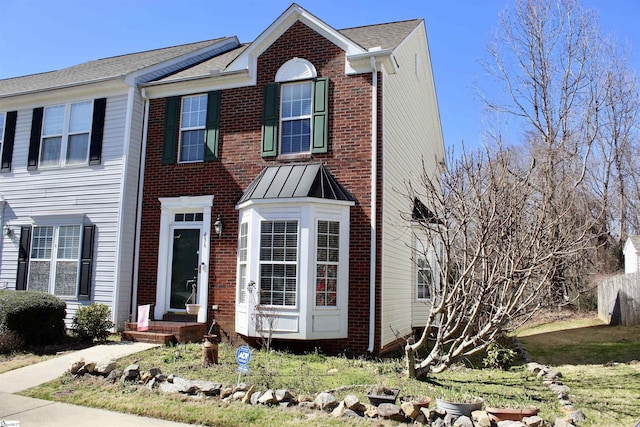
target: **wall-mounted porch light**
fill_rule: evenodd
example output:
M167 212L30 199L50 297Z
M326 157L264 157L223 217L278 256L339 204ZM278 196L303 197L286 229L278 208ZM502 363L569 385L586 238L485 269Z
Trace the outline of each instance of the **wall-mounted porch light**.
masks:
M3 235L7 237L11 236L12 232L11 228L8 227L10 226L5 226L3 229Z
M224 225L221 219L221 215L219 215L218 214L217 219L214 223L214 230L217 235L218 233L219 238L221 237L223 230Z

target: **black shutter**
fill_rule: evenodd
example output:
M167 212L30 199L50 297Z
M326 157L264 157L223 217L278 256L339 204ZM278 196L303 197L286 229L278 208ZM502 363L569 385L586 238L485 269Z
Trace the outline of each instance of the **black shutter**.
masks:
M4 130L4 138L2 144L0 156L1 158L1 163L0 172L8 172L11 170L13 150L17 116L17 111L11 111L6 113L6 120Z
M95 229L95 225L88 225L83 227L83 237L81 253L81 262L79 284L79 292L78 299L89 299L91 294L92 270L92 265Z
M220 115L221 91L208 92L206 127L205 148L204 161L218 160L219 126L220 128Z
M266 84L264 88L263 109L262 140L261 153L262 157L268 157L277 155L278 128L279 122L279 83Z
M28 273L29 255L31 239L31 229L30 225L25 227L21 227L21 231L19 245L18 264L17 269L16 286L16 290L26 290L27 284Z
M28 154L28 159L27 170L36 170L38 167L38 161L40 146L43 115L43 107L33 108L32 124L31 127L30 142Z
M91 132L91 138L89 152L89 165L99 165L101 161L105 117L106 105L106 98L94 99L93 110L93 116Z
M179 113L180 97L174 97L166 98L165 114L164 135L163 139L162 160L162 164L170 164L175 163L176 153L176 139Z

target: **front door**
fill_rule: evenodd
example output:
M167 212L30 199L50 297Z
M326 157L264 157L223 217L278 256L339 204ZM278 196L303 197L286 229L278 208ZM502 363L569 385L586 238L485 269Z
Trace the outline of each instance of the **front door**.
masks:
M172 249L172 258L170 286L169 311L184 310L186 302L193 303L198 303L198 295L200 255L200 228L176 228L173 230Z

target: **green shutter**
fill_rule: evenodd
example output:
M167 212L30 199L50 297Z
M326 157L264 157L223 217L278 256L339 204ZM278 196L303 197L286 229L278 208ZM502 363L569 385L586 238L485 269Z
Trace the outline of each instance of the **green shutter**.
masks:
M261 153L262 157L268 157L277 155L278 128L279 120L279 83L266 84L264 88L263 108L262 141Z
M176 146L177 142L176 139L179 113L180 97L174 97L166 98L164 132L162 152L162 164L170 164L175 163L176 153Z
M315 83L314 90L313 128L312 153L326 153L328 150L328 111L329 89L329 78L318 78Z
M206 142L204 159L205 161L218 160L219 129L220 123L220 114L221 92L219 91L208 92L206 128L206 135L205 140Z

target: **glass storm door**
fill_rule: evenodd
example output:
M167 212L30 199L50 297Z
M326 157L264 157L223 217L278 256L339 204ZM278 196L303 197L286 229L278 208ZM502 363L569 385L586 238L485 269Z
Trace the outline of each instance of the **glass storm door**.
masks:
M196 284L196 292L193 299L189 303L197 303L197 290L199 267L200 243L200 229L189 229L181 228L173 231L172 265L171 274L170 310L184 310L186 302L190 299L192 292L192 284Z

